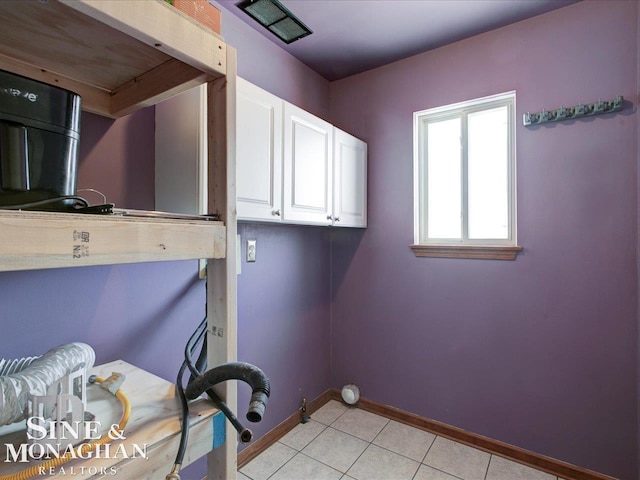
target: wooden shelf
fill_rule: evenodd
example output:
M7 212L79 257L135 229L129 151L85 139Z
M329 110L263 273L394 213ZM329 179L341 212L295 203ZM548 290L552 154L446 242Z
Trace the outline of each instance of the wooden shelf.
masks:
M131 405L131 417L124 431L125 439L114 441L110 447L111 453L116 452L121 444L130 457L134 444L141 448L146 445L147 459L141 458L93 458L84 460L76 459L55 468L54 478L66 478L71 477L80 479L115 478L122 480L156 480L164 477L170 472L178 447L180 432L181 407L173 384L123 361L116 361L93 368L91 373L105 378L116 372L124 374L126 378L121 388L122 392L129 398ZM208 453L214 444L214 427L224 426L224 416L208 401L201 399L191 403L190 408L191 425L187 452L183 466ZM87 410L94 414L101 427L100 434L106 433L112 424L117 424L121 415L121 404L114 396L96 385L87 387L88 401ZM10 432L0 435L0 444L12 443L17 447L26 441L26 430L17 424L3 428ZM5 462L6 449L0 455L0 475L19 472L31 464ZM69 474L73 466L75 474ZM108 474L100 475L101 469ZM215 432L218 439L219 433Z
M227 49L221 37L162 0L138 0L126 2L119 0L2 0L0 4L3 27L0 31L0 68L76 92L81 96L84 110L111 117L119 117L161 101L184 90L226 75ZM0 271L203 258L224 258L226 251L225 226L219 222L107 217L101 216L3 211L0 215Z
M226 253L226 229L222 222L203 220L182 220L155 218L139 218L97 215L33 212L0 211L0 271L37 269L80 266L208 258L224 258Z
M121 117L203 83L208 83L208 212L217 214L223 222L122 218L54 213L0 212L0 271L197 258L224 258L220 261L209 261L207 268L207 314L209 326L208 356L210 364L219 364L237 359L236 251L234 247L236 240L235 142L236 52L217 35L162 0L0 0L0 69L70 90L82 96L83 110L114 118ZM173 387L167 383L162 386L160 398L150 396L150 390L144 387L132 410L142 416L134 419L127 441L153 444L153 461L137 461L118 467L126 479L163 479L176 453L179 426ZM211 452L213 430L210 422L202 421L191 433L201 440L191 441L186 464L209 451L208 479L213 480L235 479L237 447L234 436ZM218 393L234 411L236 400L235 384L216 386ZM127 393L146 382L133 376L123 387ZM230 424L222 422L222 430L231 430ZM0 461L0 474L8 467ZM203 434L193 433L201 427Z
M3 20L0 32L0 68L21 75L74 91L82 97L83 110L114 118L126 115L138 109L155 104L180 92L226 74L226 45L219 36L162 0L139 0L126 2L119 0L4 0L0 2L0 16Z

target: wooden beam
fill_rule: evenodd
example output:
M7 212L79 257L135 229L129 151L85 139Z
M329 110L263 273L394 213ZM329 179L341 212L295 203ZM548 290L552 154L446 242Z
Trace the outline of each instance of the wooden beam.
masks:
M171 59L166 62L138 77L133 79L113 91L110 109L111 116L120 117L126 115L143 107L154 105L190 88L200 85L210 79L210 75L181 62L175 59Z
M226 72L226 46L221 37L205 27L177 13L172 6L162 0L139 0L126 2L119 0L59 0L60 2L136 39L215 77L223 76ZM167 9L171 10L169 15Z
M137 218L111 216L39 212L1 211L0 216L0 242L3 246L0 256L0 271L22 270L156 261L182 260L205 258L223 258L226 253L226 230L220 221L191 221Z
M236 50L230 47L227 51L227 75L208 84L208 195L209 212L217 212L226 225L226 235L227 253L225 259L209 260L207 267L208 280L207 284L208 330L208 359L210 368L237 359L237 296L236 255L237 218L236 209L235 119L236 105ZM208 480L232 480L236 479L237 461L237 433L230 423L226 421L226 440L224 444L211 452L208 458ZM228 405L232 411L237 412L237 388L235 382L225 382L215 387L216 392Z

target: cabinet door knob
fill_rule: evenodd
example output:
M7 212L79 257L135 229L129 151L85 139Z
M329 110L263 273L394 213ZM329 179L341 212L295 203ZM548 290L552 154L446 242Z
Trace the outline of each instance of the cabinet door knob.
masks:
M340 221L340 217L335 217L334 220L335 222L339 222Z
M280 209L277 209L272 211L272 215L276 216L280 216L281 214L281 213Z
M329 214L329 215L326 216L327 220L333 220L333 216Z

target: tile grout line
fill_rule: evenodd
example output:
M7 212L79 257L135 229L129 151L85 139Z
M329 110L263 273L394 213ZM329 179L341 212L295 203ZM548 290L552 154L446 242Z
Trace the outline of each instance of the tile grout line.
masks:
M332 469L337 471L342 474L340 471L309 455L303 453L302 451L312 442L330 427L330 426L316 420L311 420L316 423L323 426L323 429L300 449L295 448L288 445L282 442L281 439L276 442L296 450L296 453L293 457L274 472L267 480L272 477L282 468L294 458L299 454L300 454Z
M323 430L304 446L300 451L295 448L291 447L288 448L293 448L297 452L294 458L298 453L317 462L332 469L337 471L343 475L343 476L347 474L346 472L347 471L343 472L328 464L327 464L320 460L308 454L303 452L304 448L305 448L316 439L329 428L337 432L339 432L361 441L365 442L367 441L360 438L332 427L331 424L327 425L317 421L315 422L320 423L326 427ZM346 469L351 468L357 459ZM289 446L279 441L275 443L280 443L286 446ZM338 417L333 421L337 421ZM283 467L281 466L278 470ZM291 459L290 460L285 463L288 463ZM272 477L269 477L267 480ZM366 452L366 447L365 450Z
M346 472L343 472L334 467L323 462L322 461L311 456L303 453L304 452L299 452L303 455L331 469L336 471L341 474L341 476L347 475L346 474ZM313 480L311 479L306 479L309 480Z
M371 444L372 443L367 441L352 434L341 430L333 426L343 415L350 411L354 411L358 410L358 407L350 406L345 410L327 427L347 435L364 442L368 443L368 444L360 455L358 455L356 459L352 462L343 474L343 476L348 474L347 473L364 453ZM387 423L389 421L387 418Z
M518 447L427 418L367 399L362 398L360 404L354 407L346 405L342 401L339 390L333 388L327 390L311 402L312 409L314 413L330 403L334 404L332 414L337 410L337 417L331 419L331 423L318 422L326 426L330 426L350 409L361 409L365 411L427 432L459 444L476 449L530 468L540 473L551 474L550 480L564 480L570 478L585 480L616 480L615 478L552 458ZM297 425L297 415L293 414L254 444L255 448L250 447L240 452L239 459L244 466L281 437ZM421 463L425 462L426 457Z
M427 449L427 450L420 463L423 464L424 464L425 461L427 456L429 453L439 435L434 435L434 437Z
M358 407L347 407L336 417L329 423L325 423L312 419L314 422L323 427L321 431L303 445L300 449L287 445L279 440L276 442L295 451L295 454L276 469L273 473L268 476L266 480L272 479L277 473L294 459L299 454L339 473L344 477L362 457L367 450L373 445L385 451L416 463L418 464L416 471L412 476L412 480L415 480L422 465L426 467L450 476L453 478L463 480L456 475L439 469L425 463L428 455L433 448L438 437L449 440L441 435L435 434L433 439L429 444L425 453L421 460L417 460L401 453L389 449L383 446L374 443L391 423L392 419L373 412L367 412L386 420L378 432L373 436L372 440L365 440L353 434L339 429L334 426L347 412L360 410ZM326 432L329 427L335 432L339 432L354 439L364 442L366 445L363 451L349 465L344 472L302 451L307 447L321 435ZM483 476L483 480L489 480L489 471L493 460L496 455L492 453L486 452L491 455ZM559 476L554 476L553 480L561 480ZM251 480L256 480L252 477L243 473ZM461 443L454 440L450 440L457 443Z
M417 469L411 479L415 478L419 470L422 465L458 479L463 480L451 473L439 469L425 463L426 457L440 435L435 435L433 440L430 444L422 460L418 461L412 458L379 445L374 444L373 442L390 422L391 420L387 419L388 421L372 441L367 441L350 433L338 429L332 426L342 414L329 425L315 421L325 427L321 432L308 442L299 450L280 441L275 442L284 446L295 450L296 454L279 467L266 480L271 479L274 475L299 454L311 459L346 476L349 471L366 451L372 445L391 453L412 461L418 463ZM329 428L353 438L368 443L363 451L349 466L344 472L310 455L303 452L305 448L327 430ZM484 476L485 480L488 472L488 466ZM244 474L252 480L255 480L248 475Z
M422 459L419 463L418 469L412 478L414 480L420 469L423 465L428 468L442 473L446 475L454 478L457 480L465 480L453 474L432 466L425 463L426 458L429 452L435 443L435 442L438 437L445 438L438 435L434 435L434 439L431 442L427 450L427 451Z
M433 470L437 472L442 473L457 480L464 480L464 479L453 474L442 470L438 468L428 465L424 463L420 463L420 466L424 466ZM418 472L415 473L412 480L415 480L415 476L416 476ZM419 467L418 470L419 472Z
M331 466L309 455L302 452L302 450L296 450L297 453L277 470L269 477L266 480L270 479L280 470L287 464L293 460L297 455L301 455L323 465L339 473L343 476L347 473L346 472L342 472L334 467ZM311 478L307 480L312 480Z
M299 453L301 453L307 457L316 461L345 475L347 475L349 470L366 451L371 445L373 445L386 451L412 461L418 463L418 467L413 477L416 475L421 465L425 465L425 466L446 474L457 479L463 480L453 474L436 468L424 463L429 452L435 443L437 437L446 438L439 435L434 435L434 438L431 442L427 451L421 461L416 460L412 458L379 445L374 444L373 442L390 422L391 420L376 414L373 414L386 419L387 421L378 434L370 442L354 435L348 432L345 432L334 427L333 425L347 410L339 416L329 425L316 421L316 422L325 426L325 429L310 441L300 450L294 449ZM337 432L339 432L355 439L368 443L367 447L363 451L350 465L345 472L340 471L333 467L310 455L303 453L303 450L314 440L327 430L329 428L330 428ZM488 469L485 473L485 480Z
M390 421L389 419L386 419L387 421L378 433L374 437L372 441L368 442L368 444L360 455L357 457L344 474L345 475L347 475L347 473L356 463L368 449L372 444L373 446L373 441L378 436ZM380 418L384 418L386 417L382 417ZM346 433L348 432L344 432L342 433ZM354 437L357 438L359 437Z
M484 480L487 480L488 473L491 463L492 460L494 456L493 454L490 454L490 456L489 463L488 461L486 472L485 470Z
M317 462L341 474L341 476L343 476L347 473L341 471L336 468L329 465L315 458L300 451L299 453L304 456ZM312 479L307 479L310 480Z
M292 450L296 450L296 452L290 459L285 462L279 467L270 475L268 476L266 480L268 480L270 479L279 471L286 465L294 459L292 458L295 458L299 452L295 449ZM280 443L283 445L288 447L288 446L278 441L278 442L275 443Z
M445 474L459 480L464 480L457 476L431 466L425 463L426 457L437 439L441 435L434 435L433 439L429 444L426 452L420 461L398 452L396 452L385 447L374 443L375 441L389 424L390 424L392 420L377 414L373 414L381 418L385 418L387 421L381 429L368 444L364 451L357 457L344 474L348 476L348 472L362 456L366 452L369 447L374 446L390 453L411 461L418 464L416 471L411 478L414 480L422 465L429 468ZM335 427L333 425L347 410L326 427L331 428L337 431L345 434L359 440L367 441L348 432L346 432ZM355 410L358 408L349 407Z

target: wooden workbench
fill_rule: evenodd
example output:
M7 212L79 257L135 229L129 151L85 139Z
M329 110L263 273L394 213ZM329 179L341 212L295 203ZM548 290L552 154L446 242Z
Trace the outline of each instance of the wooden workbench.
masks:
M129 457L133 457L134 444L141 450L146 447L146 458L141 457L138 450L137 458L122 458L126 455L119 455L115 458L74 459L37 478L56 478L97 479L116 478L120 480L162 480L171 470L179 444L181 409L173 384L123 361L116 361L93 368L91 373L105 378L116 372L124 374L126 378L120 389L129 398L131 405L131 415L124 431L125 439L114 441L110 447L111 457L122 444ZM183 467L205 455L224 441L224 416L208 401L200 399L190 404L191 420L189 441ZM119 422L123 407L116 397L95 384L88 387L88 411L94 414L101 425L100 433L106 433L111 425ZM21 471L30 465L19 463L4 463L8 452L5 444L11 443L17 446L26 442L26 431L22 425L12 428L4 427L0 432L5 432L0 438L0 476ZM218 428L214 435L214 425Z

